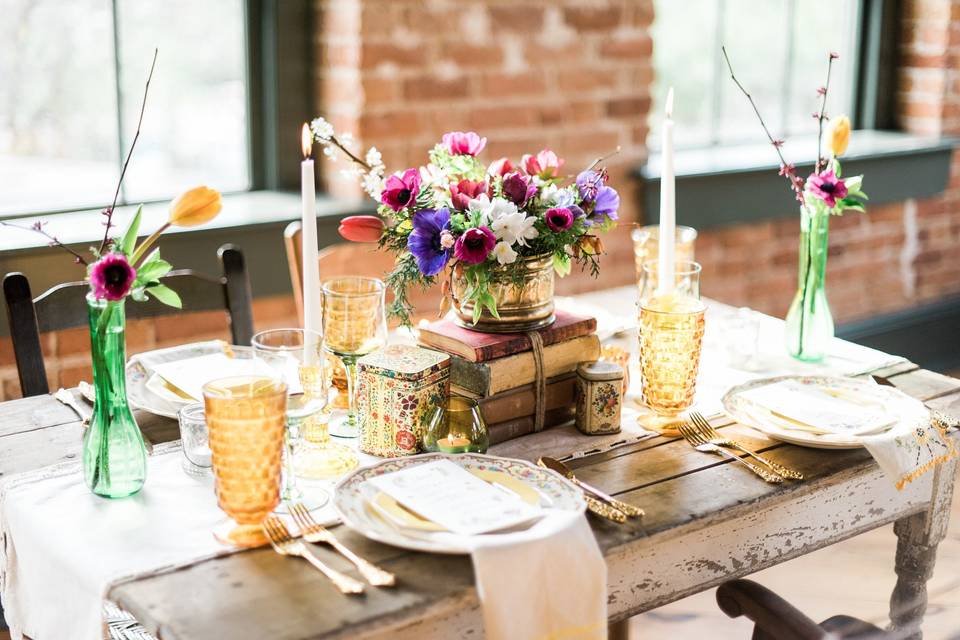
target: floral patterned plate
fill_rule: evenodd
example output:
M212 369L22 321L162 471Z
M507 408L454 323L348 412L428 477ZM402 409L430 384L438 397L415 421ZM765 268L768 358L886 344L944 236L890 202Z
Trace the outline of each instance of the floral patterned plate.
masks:
M732 388L722 398L723 407L729 415L739 422L754 428L775 439L802 446L826 449L850 449L864 446L859 436L838 433L820 434L791 428L739 394L746 391L785 380L794 380L800 383L828 388L836 395L840 395L847 399L859 398L873 407L881 405L886 413L897 418L888 431L899 429L906 425L929 420L929 410L919 401L892 387L878 385L870 381L852 378L817 376L780 376L750 381Z
M473 537L455 534L448 531L432 531L401 527L384 517L370 502L378 497L364 483L370 478L416 465L445 458L482 477L492 472L512 478L535 490L542 497L541 506L549 517L551 510L581 513L585 510L585 503L579 490L555 472L538 467L526 461L476 454L449 455L440 453L434 453L386 460L374 465L358 469L338 483L335 489L333 504L344 524L362 535L382 543L417 551L447 554L468 554L476 539L509 534L496 533Z

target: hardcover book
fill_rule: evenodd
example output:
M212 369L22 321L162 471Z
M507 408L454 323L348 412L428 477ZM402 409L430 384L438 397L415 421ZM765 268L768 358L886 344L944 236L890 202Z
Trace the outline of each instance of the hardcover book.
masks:
M484 362L531 350L530 339L522 333L497 334L472 331L459 326L450 318L444 318L419 328L419 342L425 346L459 356L470 362ZM551 345L594 333L597 325L595 318L559 310L555 312L556 321L551 325L538 331L545 347Z

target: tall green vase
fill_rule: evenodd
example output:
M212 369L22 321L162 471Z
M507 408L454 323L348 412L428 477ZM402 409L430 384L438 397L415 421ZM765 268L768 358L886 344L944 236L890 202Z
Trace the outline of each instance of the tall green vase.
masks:
M786 344L789 354L798 360L814 362L823 359L834 336L834 323L827 300L825 286L825 272L828 253L828 231L830 214L824 210L802 207L801 212L801 228L799 254L798 288L786 318Z
M121 498L135 494L142 488L146 478L147 456L142 435L129 407L125 387L125 317L124 301L99 300L87 295L95 395L94 413L83 438L83 463L85 483L94 494L110 498Z

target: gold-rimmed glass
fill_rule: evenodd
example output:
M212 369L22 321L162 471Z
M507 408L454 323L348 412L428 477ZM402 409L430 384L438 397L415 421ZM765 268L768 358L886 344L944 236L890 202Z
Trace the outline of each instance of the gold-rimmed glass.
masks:
M651 260L657 260L659 253L659 225L648 225L635 228L631 232L634 250L636 272L638 280L642 277L644 264ZM676 228L675 259L679 261L695 261L695 243L699 233L693 227L678 225Z
M322 284L324 349L341 359L347 374L349 409L345 418L331 423L330 434L340 437L357 437L359 433L359 422L357 414L357 361L360 357L386 346L387 330L385 303L385 285L380 279L358 276L347 276L328 280Z
M639 325L640 363L643 403L655 414L643 424L663 433L674 434L681 414L693 405L704 330L705 307L699 296L700 264L680 260L675 267L676 273L675 287L667 293L657 290L656 262L648 261L644 266L645 289L641 292Z
M287 386L278 377L254 375L230 377L212 381L203 386L205 414L208 429L216 496L220 507L236 524L214 533L222 543L243 547L252 547L268 543L261 529L261 524L280 502L281 464L286 420Z
M285 440L284 468L280 511L286 511L288 506L298 502L303 503L310 509L317 508L328 501L328 497L324 491L313 487L306 493L298 482L295 459L307 423L319 418L327 403L328 396L324 370L324 356L321 333L298 328L283 328L264 331L254 335L251 342L255 359L287 384L289 394L287 405L287 424Z

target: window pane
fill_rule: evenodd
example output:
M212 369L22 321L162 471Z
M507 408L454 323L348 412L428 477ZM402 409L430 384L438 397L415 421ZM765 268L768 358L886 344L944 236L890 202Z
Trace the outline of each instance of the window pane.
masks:
M0 217L35 211L100 205L111 198L119 175L111 9L108 0L4 0L0 29L0 186Z
M151 87L141 136L125 181L125 198L132 202L168 197L197 184L205 184L223 191L243 190L249 187L245 73L244 13L242 0L166 0L162 2L118 2L124 149L128 146L135 131L145 81L155 46L159 51L157 66Z
M748 102L729 78L719 47L725 44L739 81L750 91L773 135L779 137L816 132L816 122L810 115L819 109L816 90L824 84L828 52L837 50L842 57L834 63L827 114L850 113L853 97L858 2L854 0L699 0L688 2L655 0L654 43L655 78L649 142L654 149L660 145L660 122L667 87L675 87L675 141L678 147L688 147L755 142L766 138Z

